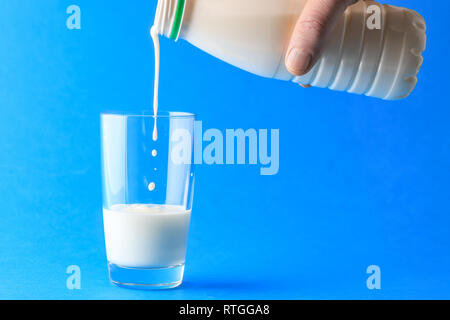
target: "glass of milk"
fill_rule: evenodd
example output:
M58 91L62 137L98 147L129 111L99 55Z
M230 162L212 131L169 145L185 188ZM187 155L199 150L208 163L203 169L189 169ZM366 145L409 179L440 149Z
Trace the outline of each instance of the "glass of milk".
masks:
M195 115L187 113L159 113L157 117L152 114L130 114L117 112L101 114L102 163L103 183L103 213L105 238L110 280L118 286L140 289L162 289L178 287L182 282L185 263L186 247L192 207L194 178L193 153L193 136Z

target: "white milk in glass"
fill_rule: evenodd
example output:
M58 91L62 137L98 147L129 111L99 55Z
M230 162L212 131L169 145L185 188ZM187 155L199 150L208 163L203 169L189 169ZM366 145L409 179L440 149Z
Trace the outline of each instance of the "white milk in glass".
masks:
M186 248L191 212L185 210L180 206L164 205L160 206L154 205L137 204L133 205L116 205L109 209L104 209L103 213L106 244L108 261L119 266L139 268L149 268L175 266L184 264L185 260Z

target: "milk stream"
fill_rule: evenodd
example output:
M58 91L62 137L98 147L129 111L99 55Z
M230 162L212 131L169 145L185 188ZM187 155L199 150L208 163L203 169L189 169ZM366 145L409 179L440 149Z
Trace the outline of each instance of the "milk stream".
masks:
M153 41L154 47L155 70L154 83L154 91L153 104L154 118L153 141L158 141L157 118L159 103L159 84L160 62L160 51L159 36L156 25L157 25L158 21L156 21L154 26L152 26L150 33ZM156 187L155 183L151 182L148 187L149 191L154 191ZM157 152L156 148L152 152L152 156L156 158Z
M157 141L158 137L157 126L158 101L159 91L159 83L160 61L160 51L159 36L157 30L155 26L153 26L150 33L153 40L155 54L155 68L154 91L153 105L154 115L154 120L153 141Z

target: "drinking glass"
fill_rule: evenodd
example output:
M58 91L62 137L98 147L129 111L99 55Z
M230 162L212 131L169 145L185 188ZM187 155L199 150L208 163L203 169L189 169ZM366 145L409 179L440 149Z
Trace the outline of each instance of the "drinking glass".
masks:
M156 116L148 114L132 114L113 112L101 114L102 166L103 192L103 217L109 274L111 282L119 286L140 289L161 289L178 287L182 282L185 263L186 248L193 198L194 173L193 158L193 140L195 115L176 112L161 113ZM157 139L154 135L156 129Z

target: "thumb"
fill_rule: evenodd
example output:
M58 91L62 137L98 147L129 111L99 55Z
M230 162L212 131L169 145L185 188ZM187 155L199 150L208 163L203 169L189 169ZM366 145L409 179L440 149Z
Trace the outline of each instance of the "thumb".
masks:
M297 76L305 74L314 66L322 49L327 37L331 32L348 6L357 2L357 0L308 0L297 22L288 47L285 64L289 72Z

